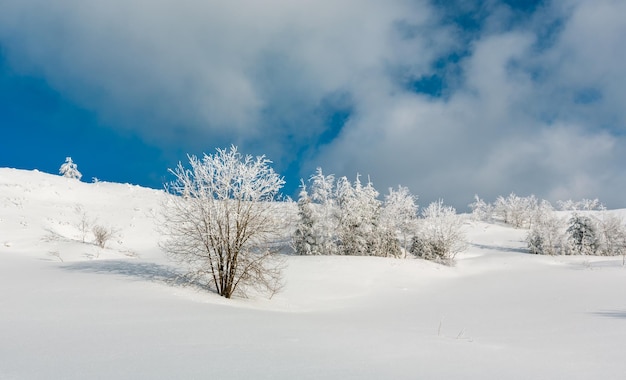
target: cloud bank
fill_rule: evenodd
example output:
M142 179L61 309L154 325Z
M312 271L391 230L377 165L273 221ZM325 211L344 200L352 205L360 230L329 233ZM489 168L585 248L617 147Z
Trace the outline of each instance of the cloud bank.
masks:
M408 185L425 203L440 197L461 209L478 193L487 199L514 191L521 195L533 194L550 200L598 196L612 207L626 207L621 190L626 184L624 134L626 127L626 42L626 26L620 15L626 14L626 2L609 0L539 1L522 8L512 1L464 1L442 2L395 0L298 1L122 0L99 1L85 0L4 0L0 5L0 46L13 68L20 73L44 77L53 88L99 115L108 124L133 131L164 148L172 144L194 152L234 143L246 150L269 155L280 168L295 167L304 178L318 166L338 175L369 174L379 190L398 184Z

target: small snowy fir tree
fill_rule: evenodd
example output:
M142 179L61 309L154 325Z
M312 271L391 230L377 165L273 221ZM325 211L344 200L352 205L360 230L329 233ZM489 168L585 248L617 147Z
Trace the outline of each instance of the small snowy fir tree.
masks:
M569 226L566 231L569 245L569 250L570 254L587 255L594 255L598 252L599 245L594 221L590 217L574 214L569 221Z
M374 187L369 177L366 186L361 186L358 176L355 185L355 191L357 203L355 206L360 214L360 226L358 232L363 236L366 243L365 255L382 256L387 256L389 255L396 256L400 255L395 250L398 245L392 242L385 242L386 238L380 227L380 217L382 206L382 202L378 199L379 193ZM382 243L389 249L395 249L391 252L386 252Z
M319 253L316 247L316 239L314 230L315 226L314 212L311 200L306 189L306 185L302 181L298 203L297 201L299 219L294 236L294 248L297 254L304 255L310 255Z
M370 255L374 255L378 256L383 255L379 249L378 222L381 206L381 202L377 199L378 194L370 181L365 187L361 183L358 174L353 186L344 176L339 180L337 186L337 197L339 205L339 231L340 253L346 255L356 255L361 256Z
M408 243L416 227L418 206L416 204L416 197L412 195L407 187L399 186L397 191L389 187L389 193L385 197L384 206L381 213L380 224L381 234L386 237L383 242L391 243L387 240L393 237L400 236L402 241L402 247L404 250L404 254L409 250ZM391 252L387 252L387 256L391 255L396 256Z
M339 253L345 255L364 255L367 249L365 240L358 230L361 224L360 217L356 211L357 196L353 187L349 180L345 177L341 177L337 182L336 195L338 206L337 213L337 217L339 225L337 230L338 234Z
M59 172L62 175L67 178L71 178L79 180L81 179L82 175L77 169L77 165L73 162L71 157L66 157L66 159L65 163L61 165Z
M337 211L336 200L334 196L335 186L335 177L332 175L324 175L321 168L317 168L316 173L310 178L311 186L311 192L313 227L312 232L316 242L311 254L318 255L332 255L337 254L337 246L336 242L337 236Z

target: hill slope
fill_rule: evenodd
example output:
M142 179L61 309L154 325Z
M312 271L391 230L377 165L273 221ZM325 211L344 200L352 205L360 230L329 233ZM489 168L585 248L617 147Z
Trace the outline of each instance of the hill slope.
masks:
M175 285L175 271L158 248L158 234L153 223L163 192L133 186L107 183L87 184L43 173L0 168L0 378L17 379L151 378L360 379L398 378L553 379L621 378L626 370L623 354L626 350L626 272L619 258L591 257L541 257L524 254L523 231L478 222L468 226L470 249L459 257L458 264L451 268L413 259L401 260L364 257L288 257L284 291L269 300L261 298L226 300L212 294ZM85 220L117 230L105 249L95 246L80 224Z

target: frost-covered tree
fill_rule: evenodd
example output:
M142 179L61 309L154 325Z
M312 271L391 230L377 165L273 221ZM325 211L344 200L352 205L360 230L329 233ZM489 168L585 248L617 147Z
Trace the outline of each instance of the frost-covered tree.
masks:
M561 211L591 211L593 210L598 211L602 211L606 209L599 199L595 198L596 199L584 199L576 202L572 200L561 201L557 201L557 205Z
M312 202L307 192L306 185L302 182L297 204L298 208L298 220L296 230L294 236L294 248L296 252L301 255L309 255L317 253L317 241L315 232L316 222Z
M77 166L74 162L73 162L71 157L66 157L65 163L60 166L59 172L63 177L70 178L79 180L82 178L82 174L78 171Z
M624 256L624 260L626 260L626 228L623 219L611 213L603 212L601 218L597 220L597 232L599 243L599 254L607 256L611 256L620 255Z
M338 239L338 253L344 255L365 255L367 248L367 243L365 237L359 233L360 223L360 217L356 211L356 197L355 190L349 180L345 177L341 177L337 182L336 196L338 207L336 211L338 223L337 229Z
M415 235L411 249L412 253L419 257L449 265L452 264L457 253L461 252L466 248L467 243L463 229L463 220L461 216L456 214L456 210L452 207L443 205L443 200L432 203L422 211L422 218L419 222L419 226Z
M531 224L533 214L538 206L538 199L533 195L526 197L520 197L513 193L512 193L507 197L505 198L501 196L498 197L494 205L494 213L501 218L504 223L509 224L516 228L529 228Z
M340 253L346 255L379 255L377 244L378 240L377 231L378 220L381 206L381 202L377 199L378 194L370 181L366 186L362 186L358 174L353 186L346 178L342 177L337 184L337 196L339 208L339 231Z
M409 240L416 228L418 207L416 203L416 197L411 194L408 188L399 185L397 191L389 187L389 192L385 197L383 208L381 212L380 225L381 233L386 236L383 241L393 238L397 236L401 237L403 251L408 253L409 247L408 248ZM397 245L390 242L388 243L393 246Z
M317 168L316 173L310 178L311 188L312 216L313 222L312 232L316 243L312 248L311 254L318 255L333 255L338 253L337 242L337 237L338 219L335 178L334 175L324 175L322 168Z
M333 175L326 176L319 167L316 172L310 179L310 194L303 183L298 202L299 214L299 221L294 234L294 248L298 254L391 256L400 258L403 254L398 236L406 238L412 234L415 229L416 211L415 199L406 188L400 187L398 191L391 190L384 203L378 199L379 194L370 179L364 186L358 174L354 182L350 182L345 176L335 180Z
M399 256L399 251L388 252L383 249L383 244L389 249L394 249L398 246L391 241L391 233L386 233L382 228L380 222L380 218L382 207L382 202L378 199L379 193L374 187L369 177L366 185L362 187L358 177L355 186L355 190L357 203L356 206L360 216L360 224L359 233L365 237L366 244L366 255L381 256ZM393 240L397 240L394 235Z
M563 237L564 224L563 220L557 216L554 212L544 209L546 211L537 217L528 234L526 240L530 253L534 254L551 255L558 255L563 253L564 245L564 235Z
M575 213L570 219L568 223L568 227L566 231L569 251L570 254L587 255L594 255L597 253L599 246L595 224L592 218Z
M229 298L237 291L244 294L249 287L273 293L280 287L281 264L276 255L277 249L273 244L282 232L281 218L276 209L275 201L285 181L268 165L272 162L261 156L255 158L241 155L233 145L229 150L219 148L214 155L205 155L201 158L189 156L190 170L179 163L176 169L170 171L176 179L166 187L170 194L162 208L161 230L165 240L160 245L168 255L185 267L188 279L208 287L214 287L218 294Z
M553 255L563 254L584 255L604 255L608 256L623 255L626 264L626 226L621 218L603 208L597 200L585 201L576 203L569 201L558 203L561 208L569 210L578 210L582 207L591 207L594 211L586 210L584 215L574 212L568 221L558 216L547 201L542 201L534 215L532 225L526 240L530 253Z
M476 194L474 197L474 202L470 203L469 206L472 211L472 219L476 221L482 221L486 222L491 221L494 210L493 205L487 203Z
M336 185L335 194L336 203L337 207L335 212L338 222L338 228L348 228L353 219L357 217L352 213L356 195L353 187L349 180L345 176L339 178Z

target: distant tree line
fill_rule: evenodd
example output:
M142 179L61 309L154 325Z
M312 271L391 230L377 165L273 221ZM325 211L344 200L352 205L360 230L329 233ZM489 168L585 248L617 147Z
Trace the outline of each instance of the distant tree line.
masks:
M607 211L598 199L584 199L577 202L570 200L557 202L557 210L546 200L539 201L535 196L520 197L512 193L507 197L498 197L494 204L488 204L475 195L475 200L471 205L473 219L491 222L501 222L517 228L524 228L529 230L526 241L530 253L549 255L602 255L607 256L626 255L626 227L622 219L613 213Z

